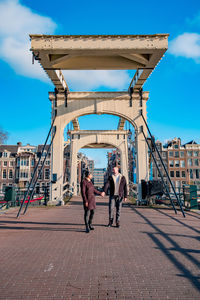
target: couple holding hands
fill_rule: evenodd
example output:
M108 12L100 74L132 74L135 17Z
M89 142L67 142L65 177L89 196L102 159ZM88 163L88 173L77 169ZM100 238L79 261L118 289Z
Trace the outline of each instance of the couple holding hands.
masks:
M109 187L110 191L109 204L109 220L108 227L111 227L113 225L114 215L114 209L116 206L116 227L120 228L120 217L123 198L125 202L127 199L127 186L125 177L119 173L119 168L114 166L113 171L113 175L109 177L103 189L103 192L96 190L91 180L93 175L88 171L85 172L85 177L82 182L81 187L81 193L83 201L84 211L84 218L86 229L86 233L90 233L90 230L94 230L94 227L92 226L92 222L96 205L95 198L95 194L100 195L104 197Z

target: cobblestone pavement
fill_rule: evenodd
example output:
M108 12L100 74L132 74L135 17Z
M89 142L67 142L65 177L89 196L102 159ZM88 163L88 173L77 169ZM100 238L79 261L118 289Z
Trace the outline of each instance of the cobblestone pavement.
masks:
M80 198L75 197L68 206L49 208L30 208L25 216L16 219L17 210L13 209L0 216L0 299L26 299L103 299L162 299L200 299L200 216L189 212L185 219L179 211L176 216L172 210L164 209L137 208L126 203L122 209L121 228L107 228L108 216L107 198L97 198L97 207L94 218L95 230L88 234L84 232L82 203Z

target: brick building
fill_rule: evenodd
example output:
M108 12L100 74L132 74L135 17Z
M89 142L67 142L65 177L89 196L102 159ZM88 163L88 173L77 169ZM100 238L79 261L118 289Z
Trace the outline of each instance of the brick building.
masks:
M171 141L168 141L166 145L163 146L161 142L157 141L156 143L169 173L169 175L173 183L175 188L182 188L184 184L193 184L197 185L197 188L200 189L200 145L193 141L187 143L182 146L180 138L175 138ZM153 175L153 179L161 179L156 168L154 162L152 162ZM156 160L159 166L161 166L160 161L156 152L155 153Z
M49 152L45 161L43 169L39 176L40 168L42 165L48 149L48 145L47 144L44 150L43 155L42 154L43 145L33 146L29 144L23 146L20 142L15 145L0 145L0 191L4 190L6 186L13 186L18 187L22 190L26 189L33 175L35 168L39 160L41 156L41 158L37 174L35 174L35 178L39 175L38 181L36 185L36 190L42 192L49 188L51 179L51 153ZM89 159L82 153L78 153L77 158L78 163L77 172L78 176L77 181L78 190L79 189L82 176L85 170L89 168L92 173L94 169L94 161ZM64 166L63 164L64 183L69 183L70 177L70 145L66 145L64 152Z
M42 152L43 145L33 146L29 144L23 147L20 142L15 145L0 145L0 190L4 190L6 186L12 186L19 187L21 190L26 189L33 175L34 171ZM44 168L38 180L37 187L44 191L44 188L49 186L50 178L50 170L51 166L50 159L50 153L49 153L45 163ZM45 151L41 157L40 166L41 167L44 157L45 153L47 150L48 146L46 146ZM37 172L39 173L40 167ZM35 174L35 177L39 174Z
M11 186L15 185L15 181L16 163L16 159L19 145L0 145L0 191L5 189L6 186Z

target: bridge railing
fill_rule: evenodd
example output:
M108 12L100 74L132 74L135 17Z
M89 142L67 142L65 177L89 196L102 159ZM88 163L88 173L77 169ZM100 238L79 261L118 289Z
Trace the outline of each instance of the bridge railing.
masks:
M32 189L30 187L28 194L27 193L27 188L22 188L9 186L5 188L5 190L0 192L0 209L9 208L11 207L20 206L23 201L25 195L27 194L27 197L25 203L28 203L30 200L30 204L31 206L42 205L47 205L47 204L49 200L49 188L48 186L40 187L36 187L36 189L33 194L31 200L30 197L32 193Z

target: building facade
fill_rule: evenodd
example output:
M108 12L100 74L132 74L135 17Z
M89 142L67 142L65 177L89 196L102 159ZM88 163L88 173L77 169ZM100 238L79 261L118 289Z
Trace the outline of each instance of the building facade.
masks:
M197 185L197 188L200 189L200 145L193 141L187 143L182 146L180 138L175 138L172 140L167 142L167 144L163 146L161 142L157 141L156 144L160 152L164 162L166 166L171 180L175 188L179 189L183 187L183 185L188 184L192 184ZM160 176L154 162L152 160L153 179L157 180L160 179ZM154 152L157 163L161 168L160 161L156 152ZM167 183L167 179L162 168L161 167L162 172Z
M38 172L34 177L36 179L37 176L39 176L38 181L36 187L37 192L43 192L47 188L49 188L50 182L50 173L51 171L50 152L47 156L42 173L40 171L45 155L47 151L48 144L44 150L43 156L42 153L43 145L33 146L29 144L23 146L20 142L15 145L0 145L0 190L4 191L6 186L12 186L20 188L21 191L25 190L28 186L34 173L34 170L41 156Z
M93 173L93 183L96 188L103 188L105 181L106 168L94 168Z

